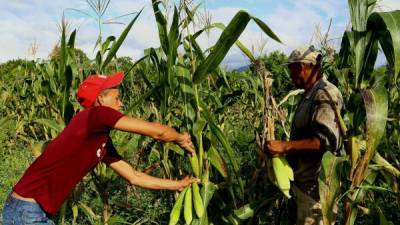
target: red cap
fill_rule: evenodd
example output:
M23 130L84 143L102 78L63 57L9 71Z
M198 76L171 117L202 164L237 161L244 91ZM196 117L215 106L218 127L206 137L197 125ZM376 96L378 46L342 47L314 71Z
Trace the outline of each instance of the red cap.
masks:
M124 72L121 71L114 74L108 76L102 75L91 75L86 78L81 84L78 89L76 96L79 103L85 108L91 107L94 103L99 94L103 91L117 86L121 83L124 77Z

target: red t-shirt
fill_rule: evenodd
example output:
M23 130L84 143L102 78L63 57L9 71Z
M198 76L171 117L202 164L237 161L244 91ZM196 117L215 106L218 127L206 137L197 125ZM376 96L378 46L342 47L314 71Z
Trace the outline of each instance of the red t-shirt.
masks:
M13 189L18 194L27 198L33 198L42 208L48 214L55 215L63 203L72 191L78 182L101 161L105 162L108 165L113 162L120 160L121 158L116 151L108 134L113 128L115 124L123 115L119 112L111 108L102 106L98 106L83 110L75 115L66 127L46 148L42 155L36 159Z

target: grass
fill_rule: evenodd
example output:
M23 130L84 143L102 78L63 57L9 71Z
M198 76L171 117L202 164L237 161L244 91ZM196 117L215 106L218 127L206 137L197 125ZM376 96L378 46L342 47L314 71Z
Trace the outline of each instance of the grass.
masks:
M7 149L6 148L0 149L0 162L2 162L0 165L0 211L2 211L4 203L11 189L20 178L33 160L31 152L25 147L20 144L17 144L12 146Z

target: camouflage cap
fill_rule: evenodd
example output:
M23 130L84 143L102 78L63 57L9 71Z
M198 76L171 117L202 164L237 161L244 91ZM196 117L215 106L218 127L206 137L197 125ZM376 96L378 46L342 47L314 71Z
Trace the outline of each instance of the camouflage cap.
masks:
M321 55L314 47L315 46L310 46L307 48L300 48L293 50L289 57L287 64L296 63L296 62L303 63L309 63L313 65L317 65L318 62Z

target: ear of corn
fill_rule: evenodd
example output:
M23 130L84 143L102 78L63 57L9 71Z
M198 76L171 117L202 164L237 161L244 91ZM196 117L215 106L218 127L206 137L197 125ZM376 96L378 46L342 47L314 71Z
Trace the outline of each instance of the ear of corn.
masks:
M193 218L192 211L193 204L192 201L192 190L190 186L187 191L186 191L184 203L184 217L186 224L191 224Z
M178 198L175 203L172 210L171 211L170 216L169 225L176 225L179 220L180 215L182 206L183 205L183 201L186 193L188 189L188 187L187 187L179 194Z
M292 169L287 161L285 157L280 157L282 162L284 165L285 169L290 181L294 181L294 174Z
M278 187L286 197L290 198L291 197L289 192L290 188L290 182L293 178L293 172L289 165L288 164L285 158L281 156L277 156L279 157L273 157L272 160L272 164L275 175L276 181Z
M191 156L190 155L189 159L193 172L197 178L198 177L200 176L199 164L199 161L197 155L195 154Z
M199 188L197 183L193 183L192 185L193 195L193 202L196 214L200 219L202 217L204 212L204 208L203 201L200 194Z

